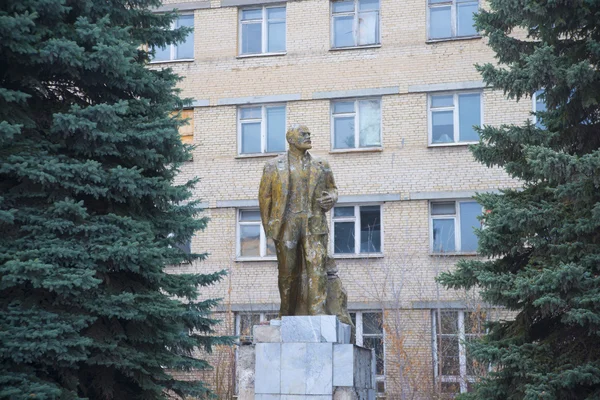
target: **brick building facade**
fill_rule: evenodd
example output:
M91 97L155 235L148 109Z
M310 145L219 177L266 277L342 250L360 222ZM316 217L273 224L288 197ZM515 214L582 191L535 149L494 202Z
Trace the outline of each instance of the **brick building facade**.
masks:
M193 106L182 114L191 120L183 139L196 145L192 160L183 167L180 179L202 178L193 195L203 202L210 224L193 238L191 251L209 253L207 261L172 268L172 273L228 271L228 277L202 294L224 299L219 314L222 333L246 335L251 324L269 318L278 311L277 262L256 218L258 185L265 162L283 150L285 127L292 123L304 123L312 130L312 154L329 160L339 189L340 200L331 214L331 249L349 297L349 306L357 326L358 342L378 350L379 394L391 399L446 398L467 389L482 369L470 361L462 342L482 332L480 320L497 317L500 311L484 308L473 294L450 291L436 285L434 278L441 271L450 270L460 257L475 257L476 241L472 226L480 227L475 215L482 211L472 200L474 193L519 185L502 171L476 163L466 146L479 138L471 125L519 123L531 117L532 103L505 100L502 93L485 87L473 64L493 62L493 54L471 26L473 10L486 5L471 0L301 0L287 1L257 0L217 0L184 2L173 0L157 11L179 8L181 24L196 28L185 44L160 50L151 68L169 67L185 78L181 83L182 96L194 99ZM211 357L216 370L204 377L223 399L234 395L235 389L230 373L234 367L235 351L221 348Z

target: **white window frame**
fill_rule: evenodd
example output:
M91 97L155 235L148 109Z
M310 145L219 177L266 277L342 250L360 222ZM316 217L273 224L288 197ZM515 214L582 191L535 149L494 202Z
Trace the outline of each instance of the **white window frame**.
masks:
M354 217L334 217L334 213L332 209L331 222L330 254L332 254L334 258L347 258L368 257L374 255L378 255L380 256L384 254L384 235L383 212L383 203L362 203L358 204L338 204L334 207L354 207ZM360 253L361 237L360 227L361 223L360 216L360 207L364 206L380 206L380 224L381 228L380 233L380 241L381 245L380 252L366 253ZM335 222L354 222L355 249L355 253L335 253Z
M382 37L381 16L381 0L379 2L379 10L377 11L378 23L378 35L376 43L362 45L358 44L359 16L359 0L354 0L354 11L350 12L341 12L333 13L333 3L336 1L330 1L330 43L331 49L346 49L372 47L377 47L381 46ZM354 16L353 27L353 34L354 44L351 46L335 47L335 41L334 16Z
M425 0L427 3L427 41L442 41L455 39L476 38L482 37L480 33L477 33L473 35L458 36L457 31L458 31L457 18L457 3L473 3L477 2L477 7L479 11L481 4L480 0L475 0L471 1L465 0L448 0L442 3L430 4L429 1L431 0ZM447 37L433 38L430 37L431 31L431 9L434 8L446 7L449 5L451 6L450 15L451 36Z
M362 98L336 99L330 101L330 124L331 152L344 152L358 150L381 149L383 146L383 103L381 97L366 97ZM373 146L360 147L360 116L359 101L372 101L376 99L379 103L379 145ZM354 147L350 148L335 148L335 118L340 117L349 117L354 116L354 124L355 128L354 137ZM334 105L341 102L354 102L354 111L351 113L340 113L334 114Z
M460 207L460 203L478 203L472 199L440 199L438 200L431 200L428 205L429 221L430 253L434 255L455 254L477 254L477 252L467 251L462 251L462 240L460 230L461 230ZM434 248L433 225L433 220L435 219L454 220L455 242L455 250L452 252L439 252ZM432 206L436 203L448 203L453 201L455 204L455 213L452 215L450 214L432 215ZM482 215L483 213L483 206L482 208Z
M364 342L364 337L381 337L383 344L383 375L376 375L376 381L379 382L384 382L384 388L387 389L385 379L387 373L386 352L386 341L385 324L383 323L384 313L380 310L367 310L359 311L349 310L349 314L356 314L355 323L355 335L356 345L362 347ZM377 334L363 334L363 313L377 313L382 315L382 331L381 335ZM378 396L384 396L385 390L384 393L376 392ZM375 389L377 392L377 383L376 383Z
M236 210L236 260L246 261L259 260L276 260L276 255L266 255L267 245L267 238L261 221L241 221L241 211L260 211L256 208L240 208ZM246 225L258 225L260 226L260 241L259 248L260 256L241 256L241 240L240 236L241 232L241 226Z
M241 57L247 57L261 55L275 55L286 54L287 50L287 31L288 27L287 20L287 6L284 2L280 4L273 4L261 6L252 6L240 8L238 12L238 32L239 30L238 39L239 46L238 55ZM261 30L261 53L242 53L243 34L242 25L244 24L255 23L259 20L243 21L242 18L243 11L253 10L257 10L262 9ZM268 44L268 15L267 10L270 8L285 8L286 15L285 19L271 20L274 21L281 21L285 22L285 48L283 51L275 52L267 52Z
M192 58L176 58L177 54L177 46L180 44L170 44L166 46L169 46L170 55L169 59L159 60L153 60L149 63L161 63L183 61L194 61L195 57L195 29L192 32L192 37L194 44L193 49L193 53L194 53ZM195 16L193 12L186 13L182 13L178 15L178 17L171 22L170 29L173 30L178 29L177 26L179 17L186 16L192 16L193 23L195 28Z
M267 152L267 108L284 107L285 111L285 125L287 128L287 107L286 103L274 103L272 104L258 104L239 106L237 110L237 128L238 150L238 155L243 156L249 156L263 154L279 154L285 152L288 146L284 136L285 149L280 152ZM245 123L255 123L260 121L261 125L261 149L260 153L242 153L242 125ZM242 122L241 115L241 110L249 108L257 108L261 107L261 119L247 119Z
M458 146L479 143L479 141L459 141L460 133L459 106L458 95L479 94L480 96L480 122L479 127L483 126L484 120L484 116L483 91L479 90L474 91L440 92L433 92L428 94L427 99L428 127L428 146L431 147ZM437 111L453 111L453 124L454 132L453 142L443 143L432 143L432 119L433 119L432 115L434 110ZM452 95L453 97L453 106L431 108L432 96L443 96Z
M467 368L466 339L467 335L465 331L465 313L477 311L472 310L456 309L434 309L431 314L432 318L432 337L433 357L434 375L436 382L460 383L460 393L466 393L468 389L468 383L476 381L479 376L467 375ZM438 354L438 323L437 312L454 312L458 313L458 335L444 334L446 336L458 336L459 342L459 376L447 375L440 375ZM485 333L478 334L469 334L469 336L476 337L482 337Z

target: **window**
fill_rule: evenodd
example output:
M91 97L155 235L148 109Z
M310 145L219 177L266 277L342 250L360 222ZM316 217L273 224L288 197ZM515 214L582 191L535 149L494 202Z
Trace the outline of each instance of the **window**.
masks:
M376 386L377 392L383 394L385 391L385 350L384 341L383 316L382 312L350 312L351 319L356 328L356 345L375 350L376 364Z
M473 312L465 311L442 310L433 312L433 335L434 373L438 381L441 392L449 398L453 398L455 394L469 392L471 388L471 384L477 377L485 375L487 371L487 366L477 363L468 353L466 343L475 340L485 333L485 327L486 313L482 311Z
M533 98L533 113L540 112L546 112L547 108L544 96L544 90L539 90L534 93ZM533 121L538 129L546 129L545 125L541 122L540 118L535 115L534 114Z
M473 252L477 252L478 241L474 229L481 228L481 224L477 217L482 213L482 207L475 201L470 200L468 201L443 201L430 203L431 227L431 245L433 253Z
M379 0L346 0L344 1L333 1L331 5L332 15L332 48L338 48L364 46L380 44L380 35Z
M478 32L474 26L473 15L478 9L478 0L428 0L429 10L429 39L441 39L457 37L462 37L477 36Z
M193 109L185 109L180 112L179 117L182 119L187 119L187 125L183 125L179 127L179 131L181 138L182 143L191 144L193 143L194 121L193 117L194 111Z
M239 154L248 154L271 153L284 152L286 140L286 109L285 105L273 105L271 106L262 106L240 107L238 113Z
M240 10L240 54L245 55L271 53L281 53L286 51L286 6L276 6L274 7L263 7L243 9Z
M382 214L380 205L374 205L352 206L334 206L332 223L333 227L333 246L334 254L357 254L382 253Z
M253 333L252 330L253 326L258 325L269 321L278 317L278 312L241 312L236 314L235 325L235 335L240 337L240 341L245 342L252 342L252 337Z
M238 217L237 254L238 258L262 258L269 257L274 258L276 255L274 243L272 239L267 239L263 229L259 210L238 210Z
M194 32L190 32L182 43L168 45L165 47L159 48L155 48L155 54L152 60L154 62L161 61L184 60L189 60L194 58ZM194 16L190 14L191 15L180 15L172 24L172 29L176 29L182 27L187 27L194 28Z
M362 100L348 100L332 102L331 107L332 119L331 123L332 129L332 149L351 149L360 148L381 147L381 99L364 99Z
M432 145L441 145L455 143L462 143L477 142L479 139L479 134L475 131L474 126L479 126L483 123L482 118L482 97L480 92L472 93L462 93L430 95L428 100L429 112L429 143Z

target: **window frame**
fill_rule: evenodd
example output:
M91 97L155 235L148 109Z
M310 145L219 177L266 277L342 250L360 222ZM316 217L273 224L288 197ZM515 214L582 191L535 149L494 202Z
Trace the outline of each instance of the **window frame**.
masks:
M460 116L459 95L479 94L480 98L479 106L480 108L480 128L484 123L484 115L483 90L466 90L464 91L455 91L433 92L427 94L427 105L428 127L428 147L462 146L479 143L479 140L475 141L457 141L460 137ZM453 142L441 143L432 143L433 127L433 110L438 111L453 111ZM439 107L432 108L432 97L437 96L447 96L452 94L453 98L453 106Z
M191 33L192 37L192 49L193 51L192 58L176 58L177 52L177 48L180 43L174 44L169 44L169 52L170 56L169 59L157 60L152 59L149 63L151 64L158 63L181 62L186 62L195 61L195 20L196 22L195 14L192 10L191 12L182 12L172 21L170 26L170 30L178 29L177 25L180 17L188 16L192 16L193 28Z
M435 382L447 383L459 383L460 387L460 394L468 392L468 383L475 382L479 377L475 375L467 375L468 370L467 365L468 358L466 350L466 342L467 336L471 337L480 338L488 331L484 329L482 333L466 333L465 324L465 313L474 313L478 312L477 310L459 309L431 309L432 325L432 349L434 373L434 378ZM441 375L439 365L438 338L438 321L437 312L457 312L457 334L442 334L440 330L439 336L457 336L459 349L459 375ZM482 322L485 323L488 319L489 314L487 312Z
M384 395L387 384L386 383L387 368L386 357L386 336L384 320L384 313L380 310L348 310L349 314L355 314L355 345L363 347L364 339L365 337L369 338L370 337L376 338L381 337L383 344L383 352L382 356L383 362L383 375L376 375L375 391L378 397ZM382 334L363 334L363 313L376 313L381 314L382 322ZM384 388L384 392L377 392L377 382L383 382Z
M348 204L336 204L332 210L331 214L330 245L330 254L335 258L359 258L380 257L384 255L384 236L383 209L383 203L350 203ZM364 206L379 206L380 230L380 252L360 252L361 243L360 218L360 207ZM354 222L354 239L355 253L335 253L335 222ZM337 207L354 207L354 217L334 217L334 210Z
M268 152L266 148L267 146L267 108L284 107L285 115L284 127L288 127L287 104L285 103L270 103L268 104L254 104L238 106L237 109L237 126L238 156L244 157L248 157L264 155L272 155L281 154L287 151L288 145L287 140L285 140L285 131L284 134L284 150L277 152ZM249 119L242 123L241 114L241 110L251 108L257 108L261 106L261 117L260 121L261 125L261 151L257 153L246 153L242 152L242 127L243 123L256 123L258 119Z
M429 246L431 255L451 255L455 254L470 255L476 255L478 251L463 251L462 248L461 225L460 216L460 203L478 203L473 199L438 199L434 200L430 200L428 205L429 223L429 240L430 244ZM454 220L455 251L450 252L440 252L435 250L434 245L433 220L435 219ZM454 217L450 214L434 215L432 213L432 206L436 203L448 203L453 201L455 204L455 210ZM481 216L484 213L483 206L481 206ZM484 228L482 224L480 228Z
M365 151L375 150L383 148L383 104L382 97L364 97L340 99L334 99L330 100L330 140L331 152ZM359 105L360 101L371 101L376 99L379 103L379 145L360 147L360 110ZM348 148L335 148L335 117L348 117L354 114L354 124L355 128L354 135L354 147ZM334 113L334 107L335 103L350 102L354 102L354 111L351 113Z
M333 13L333 4L335 1L330 1L330 50L336 50L365 48L380 47L382 42L381 11L381 0L379 0L379 8L377 12L378 24L378 35L376 43L362 45L358 44L359 18L359 4L360 0L354 0L354 11L350 12L343 12ZM351 46L346 46L336 47L335 42L334 15L341 16L349 16L353 14L353 34L354 44Z
M278 4L259 5L239 7L238 12L238 57L247 57L267 55L283 55L287 53L287 38L288 34L287 11L287 3L276 3ZM245 23L248 24L251 22L243 21L242 18L243 11L252 10L257 10L260 9L262 14L261 19L261 52L257 53L242 53L243 33L242 25ZM268 15L267 8L284 8L286 15L284 20L285 24L285 48L283 51L275 52L270 52L266 51L268 47Z
M240 208L236 209L236 261L277 261L276 255L267 255L267 243L268 239L261 221L241 221L241 213L244 211L259 211L259 208L250 207L246 208ZM241 226L246 225L256 225L258 224L260 228L259 251L259 256L241 256Z
M427 42L431 42L455 40L467 39L482 38L481 34L478 32L472 35L465 35L459 36L457 33L458 29L457 12L457 3L477 3L477 11L479 11L481 7L481 0L449 0L438 3L432 4L431 5L430 0L425 0L427 8L426 18L427 30ZM447 37L433 38L431 36L431 8L437 8L446 7L450 4L450 27L451 35Z

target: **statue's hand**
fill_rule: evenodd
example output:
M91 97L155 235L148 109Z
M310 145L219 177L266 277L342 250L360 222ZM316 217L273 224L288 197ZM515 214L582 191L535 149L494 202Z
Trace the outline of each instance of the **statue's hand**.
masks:
M322 193L322 197L318 198L317 201L320 207L325 211L327 211L331 209L334 205L334 199L328 192L324 191Z

